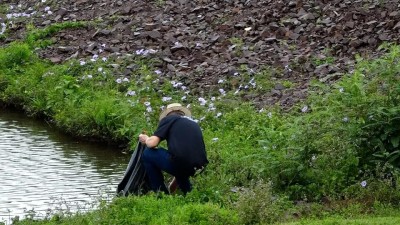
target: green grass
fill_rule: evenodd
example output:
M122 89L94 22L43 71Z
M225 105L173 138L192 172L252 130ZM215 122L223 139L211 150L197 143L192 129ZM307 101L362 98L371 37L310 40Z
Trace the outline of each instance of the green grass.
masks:
M220 84L227 93L213 92L200 96L182 89L177 80L165 80L155 73L155 59L134 55L93 62L87 60L85 66L74 59L59 66L38 58L32 50L60 30L82 26L82 24L67 23L52 25L42 30L32 30L23 42L15 42L0 49L0 100L3 104L16 105L32 116L41 117L72 135L121 144L131 148L135 145L137 135L144 130L150 133L156 128L161 106L177 101L191 105L191 109L203 130L210 163L205 173L193 179L196 190L185 198L178 196L153 196L118 198L109 204L102 204L99 209L87 214L69 215L57 215L37 224L269 224L296 220L296 215L301 215L304 222L311 218L324 219L328 225L335 220L352 223L384 215L378 203L397 207L400 199L399 189L400 153L399 147L400 77L400 47L395 45L381 46L388 54L374 60L357 58L357 65L354 73L345 75L342 79L330 86L315 81L311 84L308 98L287 112L275 106L258 109L251 103L243 101L241 96L250 93L261 93L272 86L276 81L269 81L271 70L267 69L251 73L244 67L238 68L239 74ZM129 78L122 75L113 65L117 64L123 66L135 61L136 66ZM253 87L238 89L254 82L258 84ZM208 104L201 104L199 97L206 99ZM389 215L376 221L388 221ZM35 222L27 220L20 224L29 224ZM290 87L291 83L283 81L284 85ZM171 97L169 101L163 101L163 97ZM366 186L360 185L365 180Z
M43 48L52 44L47 38L50 37L58 32L62 30L69 29L79 28L84 27L88 25L88 23L80 21L78 22L73 22L67 21L69 22L58 23L54 23L47 26L46 28L42 29L37 29L31 25L27 27L28 31L25 40L26 43L33 47L39 47Z
M99 209L89 213L76 215L72 217L55 216L47 220L38 221L32 220L26 220L16 224L22 225L35 224L58 224L73 225L96 224L121 224L142 225L146 224L151 225L174 225L191 224L206 225L208 224L235 225L239 223L238 215L233 211L222 208L216 204L204 202L204 203L190 201L193 194L191 194L186 198L182 197L148 195L141 197L132 196L125 198L118 198L110 205L104 205Z
M332 217L320 220L320 219L303 220L298 222L284 223L281 225L389 225L400 224L400 215L397 217L378 217L370 216L365 218L353 219L347 219L339 217Z

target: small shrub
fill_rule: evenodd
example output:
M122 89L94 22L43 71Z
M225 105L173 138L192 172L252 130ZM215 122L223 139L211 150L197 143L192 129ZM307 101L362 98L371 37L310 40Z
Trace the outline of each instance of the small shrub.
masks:
M267 224L274 223L280 221L284 221L287 214L288 209L292 206L290 202L285 198L278 196L276 196L272 193L271 184L260 180L248 189L244 189L238 193L239 196L237 202L235 203L235 207L238 212L241 219L243 220L244 224Z
M5 48L1 49L0 50L0 70L10 69L17 66L21 66L29 62L33 56L31 50L28 45L23 43L14 42Z

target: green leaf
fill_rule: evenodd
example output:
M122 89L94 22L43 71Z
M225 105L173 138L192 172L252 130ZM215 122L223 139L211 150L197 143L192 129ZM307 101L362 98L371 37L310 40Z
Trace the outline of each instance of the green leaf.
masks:
M390 154L390 158L388 160L389 163L391 163L398 159L400 156L399 152L400 152L398 149L397 151L393 152Z
M390 140L394 148L397 148L399 146L400 136L394 136L396 137L391 137L391 140Z

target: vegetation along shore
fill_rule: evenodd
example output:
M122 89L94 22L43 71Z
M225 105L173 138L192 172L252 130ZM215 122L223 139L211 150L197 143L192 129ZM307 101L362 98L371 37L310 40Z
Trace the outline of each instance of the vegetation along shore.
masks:
M194 178L194 190L185 197L179 194L170 196L153 194L115 198L110 202L102 202L94 211L69 215L56 215L40 220L25 218L13 223L18 224L394 224L400 223L399 201L400 127L400 47L398 42L400 25L400 2L396 1L238 1L116 1L102 0L56 1L1 1L0 10L0 107L17 107L30 116L39 118L75 137L114 144L124 150L133 149L139 133L144 129L150 133L157 124L159 111L169 103L180 102L190 107L195 119L202 127L210 163L203 175Z

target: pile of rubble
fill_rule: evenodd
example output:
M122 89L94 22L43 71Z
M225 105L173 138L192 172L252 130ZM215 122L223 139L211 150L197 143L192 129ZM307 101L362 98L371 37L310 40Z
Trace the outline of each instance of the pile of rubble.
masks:
M6 1L1 5L0 16L0 24L4 24L6 38L0 39L0 46L24 37L28 23L32 23L37 27L44 27L53 23L69 21L92 21L91 26L61 32L52 38L55 44L40 51L40 56L48 59L55 63L60 63L72 57L81 58L96 56L106 57L112 54L131 54L153 51L152 56L160 59L159 69L164 77L176 79L205 91L218 85L218 81L242 73L245 67L250 74L270 68L272 79L276 79L275 88L246 98L261 105L279 104L284 107L292 105L306 96L308 83L312 78L327 82L335 80L353 68L355 54L371 58L379 56L378 46L384 42L399 43L400 31L400 1L362 0L223 0L219 1L203 0L156 0L152 1L104 0L48 0ZM288 88L279 83L280 79L292 82L293 86Z

